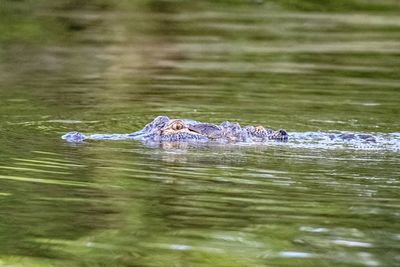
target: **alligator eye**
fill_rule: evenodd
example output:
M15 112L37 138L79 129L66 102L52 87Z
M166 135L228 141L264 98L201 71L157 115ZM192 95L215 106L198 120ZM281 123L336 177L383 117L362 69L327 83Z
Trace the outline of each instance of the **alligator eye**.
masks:
M171 127L172 129L176 131L181 130L185 127L184 126L182 122L175 122Z

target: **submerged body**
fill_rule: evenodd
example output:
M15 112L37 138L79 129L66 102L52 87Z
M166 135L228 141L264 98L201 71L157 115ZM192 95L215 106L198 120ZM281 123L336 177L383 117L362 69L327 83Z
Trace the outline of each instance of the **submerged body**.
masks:
M180 119L171 119L166 116L158 116L141 130L130 134L96 134L87 136L79 132L72 132L65 134L62 138L70 142L81 142L87 139L93 139L97 140L106 139L112 139L116 140L125 139L141 140L147 142L153 143L162 142L206 142L233 143L244 142L242 143L265 142L271 140L284 141L288 141L288 135L286 131L281 129L277 131L270 129L266 129L261 126L251 126L241 127L238 123L224 122L219 125L188 120Z
M237 123L225 121L219 125L184 119L171 119L166 116L158 116L141 130L127 134L96 134L86 135L79 132L70 132L62 136L64 140L74 143L80 143L86 140L140 140L150 147L159 147L184 148L189 145L206 144L266 144L287 142L289 138L289 134L284 129L276 130L269 129L261 126L248 126L242 127ZM341 132L290 132L290 140L287 144L293 146L316 148L354 147L358 149L384 149L399 150L400 144L398 133L390 134L373 134Z

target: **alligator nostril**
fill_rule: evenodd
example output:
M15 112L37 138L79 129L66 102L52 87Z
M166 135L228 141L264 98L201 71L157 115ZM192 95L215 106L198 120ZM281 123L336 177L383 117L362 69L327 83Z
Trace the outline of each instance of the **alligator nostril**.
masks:
M281 130L280 128L279 133L284 136L288 135L286 131L282 129Z

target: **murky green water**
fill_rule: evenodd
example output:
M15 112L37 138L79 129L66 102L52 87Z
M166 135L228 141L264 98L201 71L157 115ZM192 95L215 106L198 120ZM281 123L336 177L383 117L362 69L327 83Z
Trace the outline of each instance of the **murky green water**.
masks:
M282 145L194 147L188 149L150 148L136 141L95 141L73 146L59 137L67 131L78 130L87 133L128 133L139 129L160 114L218 123L226 120L286 129L290 132L315 131L349 131L375 133L400 133L400 3L394 0L374 1L285 1L100 1L21 1L1 0L0 8L0 265L7 266L325 266L398 266L400 262L400 164L399 149L355 149Z

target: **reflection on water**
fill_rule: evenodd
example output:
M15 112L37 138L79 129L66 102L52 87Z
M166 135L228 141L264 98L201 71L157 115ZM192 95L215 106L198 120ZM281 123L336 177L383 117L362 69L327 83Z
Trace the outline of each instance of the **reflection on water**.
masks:
M6 1L0 24L0 265L42 266L397 266L400 262L399 137L399 77L400 18L396 15L400 7L396 1L328 1L322 4L317 1L204 1L197 3L177 1L115 1L101 0L79 1ZM90 133L129 133L141 128L158 114L217 123L227 120L248 124L287 129L291 134L292 142L262 145L178 146L149 147L136 141L95 141L74 145L59 139L62 134L74 130ZM343 133L372 133L377 142L336 142L331 135Z

